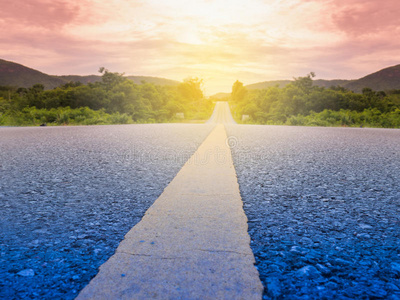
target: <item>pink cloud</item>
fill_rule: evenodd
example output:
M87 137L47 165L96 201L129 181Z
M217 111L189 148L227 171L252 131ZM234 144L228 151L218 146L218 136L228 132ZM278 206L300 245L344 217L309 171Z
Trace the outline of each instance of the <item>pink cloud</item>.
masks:
M51 29L59 28L73 21L77 15L80 9L79 6L70 2L57 0L14 0L12 1L3 1L0 11L0 18L7 22L11 22L11 25L17 24L21 25Z
M398 0L387 0L383 1L369 0L335 0L330 8L332 12L332 21L341 31L353 37L382 33L393 37L393 31L399 31L400 27L399 21L400 7Z
M101 65L113 71L139 75L161 76L180 80L187 76L213 76L230 80L240 79L248 84L259 80L288 79L315 71L319 78L357 78L377 70L400 62L400 43L395 39L400 33L398 18L400 7L398 0L310 0L276 1L270 8L263 1L249 0L245 19L228 14L218 25L208 19L207 6L202 6L205 15L188 15L184 9L180 10L179 1L166 1L169 7L159 10L160 3L156 0L140 1L123 0L115 1L87 0L73 1L51 0L15 0L3 2L0 11L0 58L12 60L51 74L95 74ZM262 8L270 9L268 17L263 17ZM240 5L232 13L241 12ZM211 17L218 19L219 15L215 14ZM232 1L233 6L241 1Z

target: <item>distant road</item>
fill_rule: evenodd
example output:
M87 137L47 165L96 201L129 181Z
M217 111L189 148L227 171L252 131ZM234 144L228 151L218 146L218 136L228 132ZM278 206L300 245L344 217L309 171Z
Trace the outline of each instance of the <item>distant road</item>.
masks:
M217 101L215 106L214 111L211 117L207 122L207 124L236 124L231 114L228 102Z

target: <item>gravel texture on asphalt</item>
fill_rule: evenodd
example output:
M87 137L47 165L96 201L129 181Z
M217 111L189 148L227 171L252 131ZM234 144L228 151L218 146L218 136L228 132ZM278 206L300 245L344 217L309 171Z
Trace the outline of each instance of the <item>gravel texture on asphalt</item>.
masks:
M213 125L152 124L139 125L24 128L0 128L0 299L73 299L98 271L98 267L110 257L124 236L142 217L146 211L211 131Z
M246 213L249 220L249 233L252 240L251 245L256 258L256 264L265 288L264 299L400 299L400 130L348 128L309 128L303 127L230 125L227 129Z

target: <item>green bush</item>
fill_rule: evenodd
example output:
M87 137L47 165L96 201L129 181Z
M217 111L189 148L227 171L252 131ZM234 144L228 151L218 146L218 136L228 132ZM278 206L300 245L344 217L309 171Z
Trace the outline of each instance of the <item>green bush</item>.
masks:
M340 87L332 87L328 89L322 87L314 86L312 80L315 74L311 73L305 77L299 77L282 88L275 86L260 90L248 90L238 81L233 84L231 98L231 107L236 120L241 122L240 117L244 114L251 115L244 123L248 123L302 126L328 126L371 127L400 128L400 89L387 93L380 91L379 93L365 87L360 95Z
M0 91L0 124L7 125L39 125L45 122L49 125L88 124L115 124L168 122L174 119L176 112L184 112L187 119L195 118L205 120L211 116L213 103L205 98L201 89L202 80L195 78L188 78L177 86L161 86L144 82L139 85L123 77L122 74L114 73L102 68L102 81L85 85L76 83L69 83L52 90L45 90L43 85L35 85L30 88L15 88L3 87ZM3 95L7 95L7 101Z

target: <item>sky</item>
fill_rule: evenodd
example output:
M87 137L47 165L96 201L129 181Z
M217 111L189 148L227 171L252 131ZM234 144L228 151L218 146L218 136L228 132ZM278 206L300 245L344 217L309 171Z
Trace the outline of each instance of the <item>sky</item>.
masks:
M234 81L239 80L245 84L304 76L312 71L316 73L316 79L356 79L389 66L400 64L400 1L395 0L207 0L44 0L0 0L0 58L16 62L52 75L83 75L96 74L102 65L111 71L132 75L157 76L181 81L189 77L198 77L204 79L204 92L209 95L219 92L230 92Z

